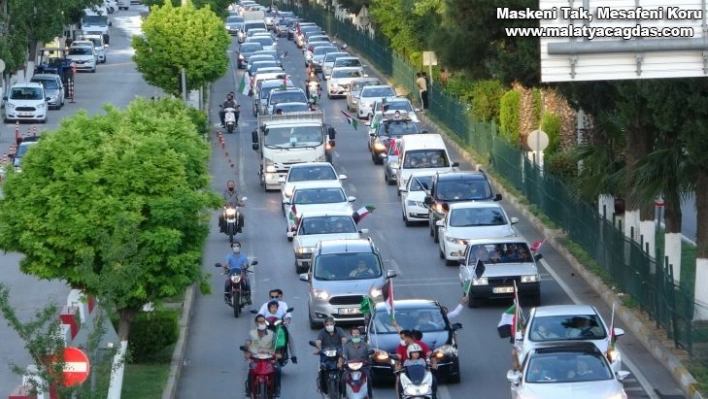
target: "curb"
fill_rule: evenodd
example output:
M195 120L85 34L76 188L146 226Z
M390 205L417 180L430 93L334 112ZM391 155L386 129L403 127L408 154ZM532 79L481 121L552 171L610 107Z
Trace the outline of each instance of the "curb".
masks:
M174 349L170 366L170 371L168 379L162 395L162 399L173 399L176 397L178 384L184 364L184 358L187 347L187 341L192 312L192 307L195 295L195 285L188 287L185 293L185 298L179 324L179 338Z
M518 198L511 194L491 176L487 175L497 191L503 195L505 201L514 206L537 230L541 231L547 241L600 296L610 308L616 302L616 314L620 319L654 357L668 368L674 379L687 396L692 399L704 399L702 393L698 391L698 385L695 379L677 356L672 353L641 320L638 316L638 312L621 304L621 296L608 286L596 275L580 263L557 239L564 234L561 230L552 230L546 226L520 202ZM463 148L426 116L424 113L418 117L438 133L445 137L447 144L454 148L469 162L475 165L476 169L480 170L482 166Z

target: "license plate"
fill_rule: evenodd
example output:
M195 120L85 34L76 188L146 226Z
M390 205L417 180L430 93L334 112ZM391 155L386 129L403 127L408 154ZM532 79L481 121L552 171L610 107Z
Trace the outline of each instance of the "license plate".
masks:
M360 313L358 308L339 308L339 314L342 315L349 315L358 314Z
M18 114L21 116L33 116L33 113L29 112L22 112Z
M493 293L497 294L508 293L513 293L514 291L514 287L496 287L498 288L493 288Z

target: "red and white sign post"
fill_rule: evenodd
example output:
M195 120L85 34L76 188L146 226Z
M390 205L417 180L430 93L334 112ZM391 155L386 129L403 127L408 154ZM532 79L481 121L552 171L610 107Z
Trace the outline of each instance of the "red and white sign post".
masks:
M77 348L71 347L64 348L63 359L64 363L63 374L63 382L66 387L69 387L82 384L88 377L90 373L90 365L88 357L84 352Z

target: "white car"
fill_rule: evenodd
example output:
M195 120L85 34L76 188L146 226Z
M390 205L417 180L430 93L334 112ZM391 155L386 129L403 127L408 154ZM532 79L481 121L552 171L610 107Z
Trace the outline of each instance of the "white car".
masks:
M329 99L336 97L345 97L349 90L352 80L364 77L366 77L362 68L356 67L344 67L340 68L333 68L331 75L326 84L327 95Z
M83 35L79 37L82 43L84 41L89 41L93 43L97 56L97 61L100 63L106 63L107 60L105 43L102 35Z
M44 88L42 84L37 82L28 82L24 83L17 83L11 88L8 96L3 97L5 104L5 112L4 119L5 123L12 121L34 121L42 123L46 123L47 119L47 113L49 106L48 102L50 98L46 96Z
M378 113L394 113L398 111L414 122L418 123L419 120L416 114L416 110L408 99L404 97L388 97L374 103L373 107L374 111L374 116Z
M245 43L249 43L253 42L260 43L262 47L262 50L273 51L277 51L277 43L268 35L254 35L246 39Z
M603 353L607 355L615 372L621 371L621 352L616 348L609 350L609 327L595 307L581 304L579 305L563 305L541 306L531 309L523 332L518 332L515 342L516 351L519 363L524 362L525 358L537 347L560 341L573 342L583 341L592 343ZM614 327L614 336L619 337L625 334L624 330Z
M363 238L362 235L368 233L368 229L359 229L350 212L344 211L309 211L306 213L302 214L300 223L296 232L288 232L287 236L293 238L293 246L295 257L295 267L297 274L306 272L311 265L313 250L319 241L326 240L356 239Z
M504 210L498 203L482 202L460 202L445 205L450 208L443 219L436 222L439 233L439 252L440 258L445 260L447 265L456 265L464 255L468 242L472 239L512 237L517 236L512 224L518 223L518 218L509 218Z
M291 166L286 176L280 179L281 187L282 201L289 200L293 193L294 187L304 182L328 181L329 182L340 182L347 179L347 175L339 175L333 166L327 162L310 162L295 164ZM282 208L284 216L286 213L286 207L284 204Z
M387 85L373 85L371 86L367 86L362 89L359 95L357 110L357 117L360 119L370 119L373 115L375 111L374 107L374 103L388 97L396 97L396 93L394 89Z
M414 222L427 222L429 210L424 202L425 197L430 187L430 183L435 172L419 172L411 175L404 190L401 190L401 194L402 218L406 226L412 226Z
M347 196L339 180L335 181L317 181L305 182L298 184L294 187L293 194L291 198L282 202L286 207L287 232L295 231L298 219L303 213L314 211L346 211L353 215L353 209L351 205L356 199L354 196ZM292 241L292 237L288 237L288 241Z
M74 42L70 48L67 58L71 60L79 71L84 70L92 73L96 72L98 57L93 43L89 41L83 41L79 42Z
M326 54L323 60L322 71L323 79L326 80L329 76L333 67L335 61L337 57L347 57L349 56L348 52L339 51L335 52L331 52Z
M535 348L529 355L527 361L523 363L521 370L509 370L506 377L510 384L511 399L544 398L603 399L628 399L621 382L631 373L624 371L613 371L603 353L591 344L581 342L569 343L557 342L544 346Z

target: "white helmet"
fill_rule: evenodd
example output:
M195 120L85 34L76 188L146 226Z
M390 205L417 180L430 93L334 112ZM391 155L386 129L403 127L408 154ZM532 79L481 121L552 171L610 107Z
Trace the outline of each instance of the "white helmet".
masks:
M407 347L407 354L409 358L411 357L411 353L416 352L422 352L422 350L421 346L415 343L411 344Z

